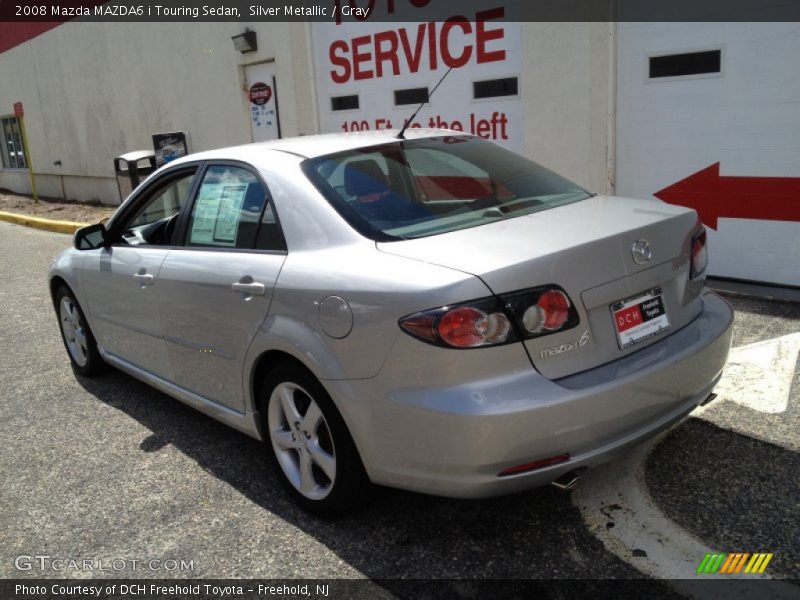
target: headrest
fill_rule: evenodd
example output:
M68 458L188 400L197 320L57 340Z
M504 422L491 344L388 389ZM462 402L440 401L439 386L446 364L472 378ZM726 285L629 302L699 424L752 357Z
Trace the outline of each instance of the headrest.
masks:
M350 196L363 196L380 193L387 191L389 186L387 177L378 164L374 159L365 159L350 162L345 165L344 180L345 192Z

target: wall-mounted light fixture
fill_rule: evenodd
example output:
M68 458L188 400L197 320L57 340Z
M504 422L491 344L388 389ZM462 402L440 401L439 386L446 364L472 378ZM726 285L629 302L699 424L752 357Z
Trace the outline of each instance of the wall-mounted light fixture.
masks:
M235 49L241 53L245 53L252 52L257 50L257 43L256 32L250 30L247 27L243 33L232 37Z

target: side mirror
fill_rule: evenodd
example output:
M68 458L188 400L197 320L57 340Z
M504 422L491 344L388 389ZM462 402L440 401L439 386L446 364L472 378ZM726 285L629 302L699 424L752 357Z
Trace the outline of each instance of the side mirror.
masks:
M84 250L93 249L107 245L108 241L108 236L104 224L98 223L77 230L74 235L74 247L79 250Z

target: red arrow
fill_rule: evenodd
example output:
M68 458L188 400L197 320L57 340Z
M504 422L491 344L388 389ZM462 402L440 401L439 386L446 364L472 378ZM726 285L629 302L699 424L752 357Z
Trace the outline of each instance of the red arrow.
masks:
M694 208L705 225L717 229L717 219L722 217L787 221L800 221L800 178L720 176L720 163L718 162L687 177L655 193L654 196L668 203Z

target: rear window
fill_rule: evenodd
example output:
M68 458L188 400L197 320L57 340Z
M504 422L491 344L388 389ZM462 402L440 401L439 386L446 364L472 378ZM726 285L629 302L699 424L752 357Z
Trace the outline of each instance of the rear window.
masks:
M424 237L525 215L588 198L592 195L575 184L529 160L487 141L467 136L442 136L420 140L399 140L393 143L324 156L306 161L303 166L304 172L344 218L356 229L371 239L383 241Z

